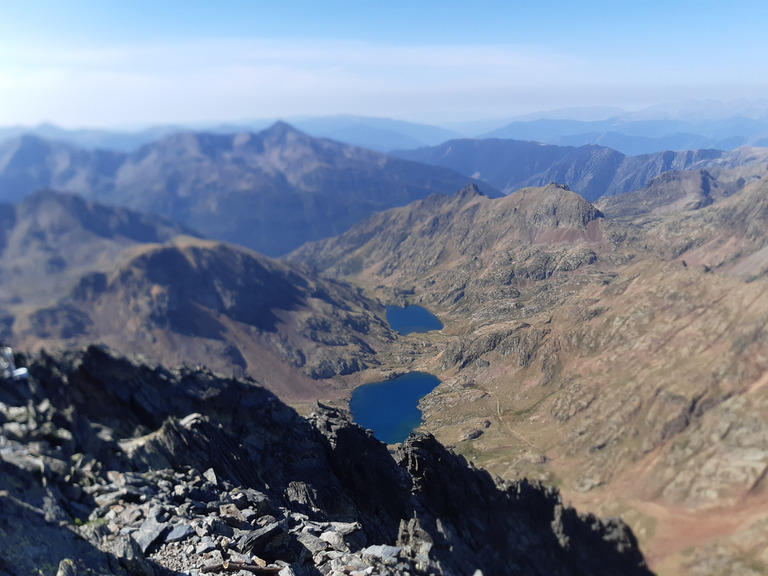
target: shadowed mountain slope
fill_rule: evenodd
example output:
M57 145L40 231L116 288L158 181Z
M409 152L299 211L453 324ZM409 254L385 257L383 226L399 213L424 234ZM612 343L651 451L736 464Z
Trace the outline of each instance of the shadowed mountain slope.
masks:
M129 247L148 242L163 243L180 234L193 234L187 228L165 219L88 201L78 196L51 191L40 191L29 196L19 204L3 204L0 215L0 309L24 313L37 307L50 305L75 287L83 274L110 269L120 258L121 253ZM8 339L13 316L9 315L3 325L3 338Z
M20 204L7 206L0 264L0 304L3 339L26 348L70 346L85 342L102 341L125 353L137 353L168 364L201 363L231 373L257 375L287 399L315 398L324 385L313 380L354 372L376 362L376 351L394 337L379 316L379 305L361 296L358 290L341 283L316 278L306 268L273 260L244 248L182 235L185 229L168 221L84 200L75 196L48 191L34 194Z
M316 280L302 267L285 264L235 246L183 237L165 245L139 245L125 262L109 271L83 275L77 287L55 304L18 317L13 328L15 340L25 349L96 341L172 365L192 362L205 364L218 371L258 376L285 399L314 399L326 385L311 381L351 373L376 363L375 354L392 336L385 323L373 312L379 308L348 285L326 280Z
M229 135L197 133L177 134L144 146L130 154L84 151L65 145L25 136L0 145L0 190L4 201L17 201L41 186L79 193L86 197L174 219L214 238L237 243L273 256L287 252L305 242L340 233L371 213L436 193L453 193L472 180L456 172L408 161L332 141L312 138L283 123L278 123L261 133Z

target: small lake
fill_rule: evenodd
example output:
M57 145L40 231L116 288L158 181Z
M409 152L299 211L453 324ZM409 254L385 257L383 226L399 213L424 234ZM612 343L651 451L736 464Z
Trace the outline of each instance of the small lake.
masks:
M390 380L360 386L353 391L349 405L355 422L364 428L371 429L379 440L389 444L403 442L414 429L420 425L422 414L418 407L419 400L434 389L441 382L436 376L426 373L412 372Z
M386 306L386 319L391 328L402 335L418 332L428 332L434 330L439 330L443 328L442 322L433 314L427 309L417 305L409 305L405 307L393 306Z

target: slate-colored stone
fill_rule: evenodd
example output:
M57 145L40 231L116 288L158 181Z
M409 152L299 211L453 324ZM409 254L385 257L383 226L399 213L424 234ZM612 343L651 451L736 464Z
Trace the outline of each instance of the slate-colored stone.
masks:
M159 522L154 515L144 521L138 531L132 534L132 537L140 547L142 553L146 555L149 549L162 538L161 537L171 529L169 524L165 522Z
M171 525L172 526L164 538L165 542L174 542L183 540L195 534L194 528L188 524L184 523L179 523Z
M283 530L277 522L273 522L263 527L248 533L238 541L238 548L242 553L249 552L259 555L258 554L264 550L271 540L283 532Z

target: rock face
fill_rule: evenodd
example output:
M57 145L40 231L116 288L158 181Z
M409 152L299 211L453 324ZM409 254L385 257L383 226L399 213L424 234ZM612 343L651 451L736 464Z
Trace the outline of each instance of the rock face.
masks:
M213 238L242 245L272 256L283 254L305 242L337 234L376 211L404 204L434 193L452 193L473 180L452 170L416 163L327 140L312 138L281 122L257 134L222 135L199 133L176 134L144 146L132 153L85 151L60 143L52 143L27 135L0 145L0 200L16 202L38 189L50 187L80 194L92 199L170 218Z
M0 467L0 500L3 504L0 539L4 551L0 574L24 574L36 569L63 574L158 574L232 572L298 574L473 574L649 574L631 533L620 521L583 516L563 506L556 491L526 481L502 482L470 467L427 435L411 437L391 458L386 447L335 410L320 405L307 421L252 381L222 379L204 371L151 368L93 347L57 357L44 354L31 361L29 382L0 386ZM31 547L22 543L43 534L47 538L45 547Z

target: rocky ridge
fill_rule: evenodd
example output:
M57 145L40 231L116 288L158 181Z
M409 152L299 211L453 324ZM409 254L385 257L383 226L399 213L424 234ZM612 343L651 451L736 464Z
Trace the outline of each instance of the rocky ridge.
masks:
M4 550L0 574L12 576L31 573L84 574L328 574L649 574L631 533L620 521L580 515L562 504L556 490L526 481L504 482L470 466L427 435L412 436L390 456L387 448L336 410L319 405L307 421L254 382L218 377L207 371L146 366L92 347L60 356L41 355L29 361L30 379L22 382L4 382L0 388L0 503L0 542ZM45 537L45 545L29 545L33 538Z

